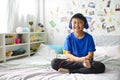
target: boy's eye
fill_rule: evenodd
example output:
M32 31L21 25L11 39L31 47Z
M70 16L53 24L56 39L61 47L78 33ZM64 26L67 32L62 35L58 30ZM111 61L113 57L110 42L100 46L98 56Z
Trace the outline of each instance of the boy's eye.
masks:
M72 24L76 24L76 22L72 22Z
M74 22L74 24L81 24L83 22Z

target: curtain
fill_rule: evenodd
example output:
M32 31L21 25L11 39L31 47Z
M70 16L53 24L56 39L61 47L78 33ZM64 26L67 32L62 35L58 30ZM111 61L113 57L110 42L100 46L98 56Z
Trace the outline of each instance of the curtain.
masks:
M7 5L8 1L7 3L8 0L0 0L0 26L1 30L0 28L0 33L4 33L7 32L7 16L8 18L7 13Z
M8 28L7 26L8 32L16 32L16 28L19 27L29 27L29 26L28 22L31 21L33 21L33 28L36 29L37 24L39 21L39 9L40 11L39 6L39 2L40 4L39 0L8 0L8 16L9 14L8 19Z

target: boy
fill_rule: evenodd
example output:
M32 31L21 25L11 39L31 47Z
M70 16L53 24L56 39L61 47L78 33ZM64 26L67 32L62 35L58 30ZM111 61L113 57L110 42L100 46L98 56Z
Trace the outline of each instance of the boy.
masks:
M74 15L73 15L71 19L69 24L69 28L73 30L73 32L69 34L66 38L65 42L64 43L64 50L66 50L66 58L68 59L57 59L59 58L53 59L53 61L51 63L53 69L54 69L60 72L78 73L103 73L105 71L105 67L104 64L98 61L93 61L94 51L96 50L95 47L94 41L91 35L85 32L84 33L84 28L88 28L87 20L86 19L82 14L78 13Z

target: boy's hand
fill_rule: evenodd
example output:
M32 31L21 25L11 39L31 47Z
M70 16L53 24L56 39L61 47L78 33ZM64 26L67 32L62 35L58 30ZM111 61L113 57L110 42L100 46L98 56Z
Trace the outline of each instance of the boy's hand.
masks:
M86 58L83 62L83 66L87 68L91 68L90 60L86 60Z

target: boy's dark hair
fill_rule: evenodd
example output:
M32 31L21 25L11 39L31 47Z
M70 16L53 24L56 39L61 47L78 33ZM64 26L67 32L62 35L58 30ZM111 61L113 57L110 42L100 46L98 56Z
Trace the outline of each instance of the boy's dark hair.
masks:
M72 16L70 21L69 24L69 28L72 29L72 23L71 22L73 18L77 18L81 20L83 20L85 25L84 24L84 28L88 29L88 26L89 28L86 18L82 15L84 14L78 13L76 13L76 14Z
M77 18L84 21L85 24L87 22L86 19L82 14L78 13L74 15L73 15L70 21L72 21L73 18Z

